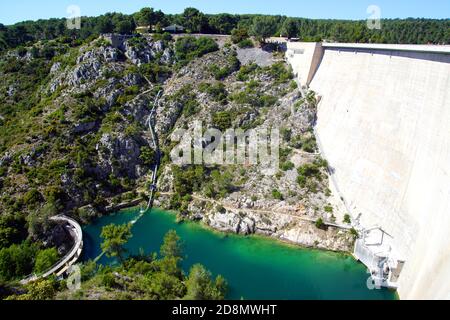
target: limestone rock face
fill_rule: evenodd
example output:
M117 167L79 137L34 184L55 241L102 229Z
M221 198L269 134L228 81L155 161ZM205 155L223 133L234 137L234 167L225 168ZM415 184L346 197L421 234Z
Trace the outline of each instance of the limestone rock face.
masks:
M148 118L150 115L153 100L152 102L148 97L142 96L129 102L128 102L120 112L125 116L129 116L139 123L144 127L146 126Z
M134 179L138 178L140 172L139 168L142 164L140 157L140 144L134 139L121 134L114 136L110 134L103 134L96 148L99 154L99 163L97 167L97 173L104 178L108 177L111 174L118 176L128 177Z
M49 245L58 248L58 253L62 256L69 252L73 244L73 239L68 230L68 225L64 224L57 224L53 229L52 227L51 233L49 239Z
M1 157L0 158L0 166L2 166L8 164L11 160L11 154L8 152L7 152Z
M57 62L53 64L51 68L50 73L54 74L55 73L59 71L60 71L61 67L61 63L59 62Z
M134 64L139 66L145 63L148 63L157 59L159 59L159 62L165 63L169 63L172 59L173 54L170 48L165 48L164 42L160 40L156 41L150 38L140 38L141 43L138 46L134 45L135 39L128 40L124 42L124 52L126 57Z
M209 225L215 229L226 232L239 233L240 229L241 220L239 216L236 214L232 212L228 212L222 213L218 212L209 217Z

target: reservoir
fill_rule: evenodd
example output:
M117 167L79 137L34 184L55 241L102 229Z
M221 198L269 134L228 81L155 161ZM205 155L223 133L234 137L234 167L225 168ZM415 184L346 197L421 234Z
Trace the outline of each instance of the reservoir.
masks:
M258 236L247 237L214 232L197 223L189 222L177 224L175 214L155 209L138 220L132 230L133 235L126 247L131 254L137 254L143 249L145 253L158 252L165 234L170 230L176 230L183 241L186 258L182 264L186 272L194 263L201 263L215 275L222 274L228 282L229 288L227 298L236 300L269 299L289 300L320 299L368 299L389 300L396 299L396 293L385 289L369 290L367 286L369 275L365 266L346 254L301 248ZM102 240L100 236L102 227L109 224L123 224L131 222L139 216L139 208L122 211L114 215L103 217L83 229L84 237L84 246L83 261L94 259L101 254L100 244ZM102 264L114 264L114 260L103 256L98 262Z

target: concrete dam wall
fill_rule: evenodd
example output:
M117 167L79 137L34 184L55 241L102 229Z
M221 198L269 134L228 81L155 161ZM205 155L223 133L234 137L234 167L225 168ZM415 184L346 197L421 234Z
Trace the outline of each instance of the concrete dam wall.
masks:
M450 299L450 47L388 45L322 44L288 43L287 57L303 85L307 85L321 97L318 108L317 137L333 172L333 180L339 189L349 212L364 228L379 227L393 238L392 247L405 263L398 279L398 291L401 299Z

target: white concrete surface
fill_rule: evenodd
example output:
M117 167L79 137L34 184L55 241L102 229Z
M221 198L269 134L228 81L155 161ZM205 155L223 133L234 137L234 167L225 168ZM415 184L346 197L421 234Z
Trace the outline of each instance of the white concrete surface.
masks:
M312 79L317 67L320 63L322 50L321 44L312 42L308 43L304 42L288 42L286 56L293 69L293 70L302 86L309 85Z
M424 52L429 53L450 53L450 45L420 45L398 44L375 44L353 43L324 43L321 45L325 48L340 48L363 49L390 50L399 51Z
M395 46L386 47L387 51L377 48L337 48L335 43L333 47L325 47L323 58L310 86L322 97L318 110L318 121L316 130L328 161L335 171L334 178L349 207L354 218L361 213L361 223L366 227L380 226L394 238L395 250L407 261L399 279L399 294L402 299L450 299L450 180L450 54L435 51L423 52L423 46L417 50L395 50ZM293 65L302 77L308 61L297 61Z

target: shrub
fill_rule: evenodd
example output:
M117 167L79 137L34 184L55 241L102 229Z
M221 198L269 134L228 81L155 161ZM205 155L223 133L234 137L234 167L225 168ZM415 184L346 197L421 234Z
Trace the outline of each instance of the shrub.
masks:
M289 142L291 141L292 135L292 129L286 128L282 128L280 134L281 132L281 135L284 141Z
M159 63L149 62L151 63L144 64L139 67L139 72L143 74L153 83L162 82L170 76L172 72L171 69L163 65L157 64Z
M286 68L283 62L278 62L269 67L265 69L268 70L269 75L275 79L277 83L285 83L293 79L294 75L291 69L290 68Z
M328 213L332 213L333 211L333 207L329 205L328 205L324 207L324 211Z
M283 196L277 189L273 189L275 190L272 190L272 194L273 198L279 200L283 200Z
M246 40L248 40L249 37L248 30L244 28L235 28L237 29L233 29L231 33L231 40L234 44L238 44Z
M298 85L296 81L292 80L289 87L290 87L290 89L294 90L298 88Z
M191 116L197 113L199 108L199 103L198 103L196 94L193 91L193 87L190 85L185 85L170 98L173 101L175 101L179 103L183 106L183 114L186 118L187 117Z
M228 57L227 61L227 65L225 67L221 68L214 64L210 66L209 71L212 73L216 80L222 80L224 79L240 68L240 63L238 59L237 58L236 54L233 54Z
M54 248L50 248L43 250L39 251L36 257L36 261L34 267L34 272L38 274L45 272L47 270L55 264L59 259L58 251Z
M221 172L217 170L213 170L210 175L211 181L205 185L205 193L207 197L214 198L222 198L234 190L234 187L232 183L233 177L229 172Z
M314 153L317 149L317 144L315 136L311 136L306 138L302 141L302 150L309 153Z
M152 165L155 161L155 151L149 147L147 146L143 146L140 150L141 154L140 155L140 159L143 161L144 165L148 166Z
M171 34L167 32L163 32L165 33L156 33L152 36L154 41L160 41L158 40L167 41L171 41L173 38Z
M258 105L261 107L271 107L275 105L278 100L278 98L274 96L268 95L262 95L259 100Z
M102 275L101 280L102 285L109 289L110 289L116 286L116 281L115 276L111 273L106 273Z
M250 39L246 39L241 41L238 43L239 48L253 48L254 46L253 41Z
M209 70L212 74L216 80L222 80L224 79L232 73L228 67L221 68L214 64L210 66Z
M39 202L43 200L41 193L36 189L31 189L31 190L27 192L24 196L23 200L25 204L26 205L30 206L34 205Z
M324 222L322 218L320 218L316 220L315 225L318 229L323 229L325 226Z
M213 52L218 50L219 48L216 42L212 39L207 37L203 37L197 38L191 36L179 38L176 42L175 47L175 56L177 60L183 65L196 58L198 58L208 53Z
M36 247L27 243L23 243L19 245L13 245L8 248L0 249L0 280L8 281L23 277L31 273L33 268L33 264L36 253Z
M213 84L206 83L202 83L199 87L200 91L208 93L213 99L214 101L219 102L225 103L227 99L228 93L225 88L224 84L220 82L217 82Z
M295 166L292 162L288 161L286 162L284 162L281 166L281 168L283 171L287 171L291 170L295 168Z
M213 115L213 126L223 132L232 127L232 117L230 112L228 111L221 111L223 112L218 112Z
M257 64L253 63L250 64L241 66L241 67L237 75L237 80L240 81L248 81L249 77L250 74L258 70L259 68L259 66Z
M343 221L344 223L349 224L351 223L351 218L349 214L345 214Z

